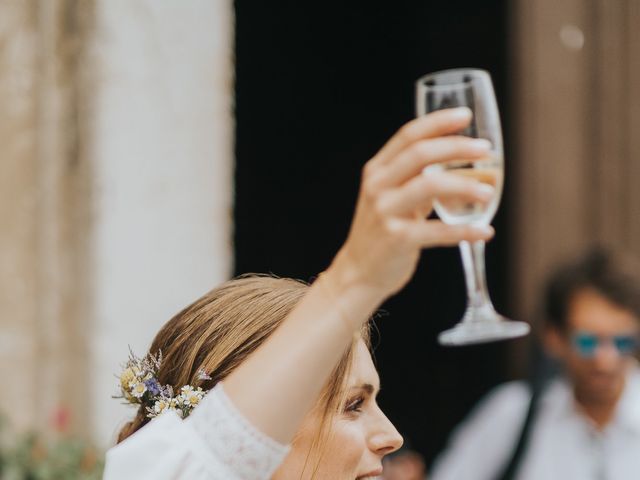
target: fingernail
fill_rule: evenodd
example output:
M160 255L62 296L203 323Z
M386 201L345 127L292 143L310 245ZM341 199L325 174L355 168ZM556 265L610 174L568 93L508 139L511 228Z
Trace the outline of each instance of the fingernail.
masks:
M472 113L471 109L465 106L466 107L457 107L453 109L452 110L451 115L456 119L462 120L465 119L470 119L472 115Z
M488 225L489 226L477 226L476 228L479 233L483 236L488 238L489 237L493 236L495 232L492 226Z
M495 188L490 185L482 183L476 186L476 188L479 196L488 199L492 198L495 193Z
M472 139L471 144L472 148L477 151L481 152L485 152L490 150L492 145L490 141L482 138Z

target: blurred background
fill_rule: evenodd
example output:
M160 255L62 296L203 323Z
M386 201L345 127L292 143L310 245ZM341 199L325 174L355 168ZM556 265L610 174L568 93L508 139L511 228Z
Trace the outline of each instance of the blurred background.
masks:
M538 287L545 274L563 258L595 243L640 254L640 115L640 49L640 1L474 0L369 2L271 2L216 0L0 0L0 376L5 387L0 409L12 432L39 431L47 437L63 430L105 449L132 411L110 397L117 394L115 375L131 349L144 354L158 328L182 307L234 273L267 272L309 280L326 268L347 234L358 187L360 169L394 131L414 116L414 81L424 73L452 67L480 67L492 72L502 116L506 151L506 190L495 224L497 236L488 249L487 265L491 295L499 312L535 323ZM501 381L526 376L532 338L468 348L441 348L435 335L461 318L465 303L464 282L457 248L426 251L410 286L383 306L375 355L383 383L380 404L412 446L430 462L442 447L450 431L482 394Z

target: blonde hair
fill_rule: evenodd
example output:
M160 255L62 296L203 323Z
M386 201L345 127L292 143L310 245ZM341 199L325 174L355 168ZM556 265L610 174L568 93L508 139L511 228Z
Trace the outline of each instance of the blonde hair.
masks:
M226 282L209 292L181 311L165 324L155 337L150 349L150 353L162 352L163 359L158 372L158 383L171 385L176 392L184 385L191 385L208 391L225 378L268 338L304 296L309 285L298 280L261 275L245 275ZM345 385L351 368L356 340L347 349L327 382L318 404L322 413L322 422L313 449L319 450L318 461L321 456L321 448L328 433L327 426L333 414L339 410L344 402ZM118 438L119 443L149 422L145 409L141 406L135 418L121 429ZM369 346L369 330L366 324L362 332L362 340ZM205 371L212 379L204 381L198 373Z

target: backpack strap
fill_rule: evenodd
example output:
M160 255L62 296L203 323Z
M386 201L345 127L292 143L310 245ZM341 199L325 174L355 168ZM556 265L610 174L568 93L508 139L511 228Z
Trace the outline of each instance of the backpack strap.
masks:
M544 389L542 384L535 382L530 384L530 388L532 393L525 419L521 429L520 434L514 448L508 461L504 466L500 474L496 476L496 480L515 480L521 465L524 456L527 450L533 426L537 415L540 397Z

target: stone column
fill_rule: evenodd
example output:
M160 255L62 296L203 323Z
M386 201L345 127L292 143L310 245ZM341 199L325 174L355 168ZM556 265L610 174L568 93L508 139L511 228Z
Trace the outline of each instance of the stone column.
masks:
M41 377L41 363L36 354L39 306L38 247L38 214L40 205L38 190L39 168L37 154L36 124L37 120L36 82L37 58L37 19L34 4L17 0L0 2L0 104L2 108L0 115L0 231L0 373L4 385L11 386L12 394L0 396L0 415L7 415L17 428L22 429L29 425L38 409L38 402L34 388Z
M232 3L227 0L93 0L0 0L0 144L3 148L0 163L0 374L11 393L0 396L0 408L18 428L48 429L50 416L60 407L70 410L73 429L108 445L119 425L132 413L110 397L117 392L115 376L130 347L143 355L157 329L182 307L227 277L231 271L233 27Z
M53 0L48 2L5 1L0 3L0 30L2 58L0 62L0 94L3 111L0 123L0 141L3 146L0 180L3 232L0 238L0 290L3 325L1 337L0 366L5 383L16 389L16 395L2 395L0 410L8 413L19 429L35 425L46 428L57 408L67 408L72 411L72 427L77 429L88 420L87 388L80 379L86 378L86 340L89 291L87 287L88 180L90 175L81 153L83 140L79 121L81 109L79 71L85 14L91 11L91 2L77 2L73 0Z
M173 314L224 279L231 273L232 157L233 19L231 2L224 0L103 0L97 2L90 57L92 66L92 111L90 133L91 144L87 156L92 166L92 192L93 228L91 238L91 285L93 299L89 342L90 362L89 394L94 429L100 442L108 441L134 410L122 407L110 396L117 392L114 376L131 349L144 355L157 331Z

